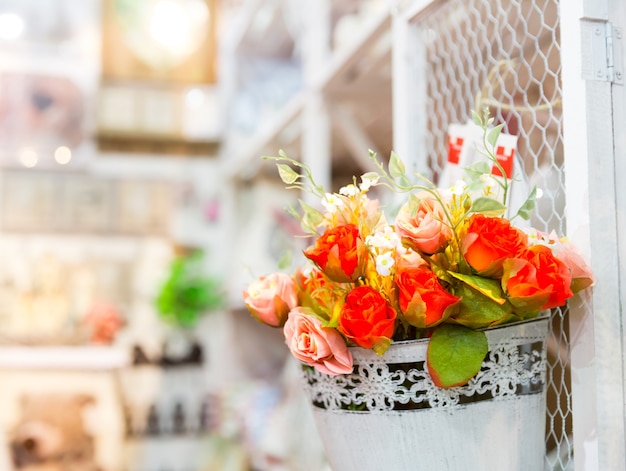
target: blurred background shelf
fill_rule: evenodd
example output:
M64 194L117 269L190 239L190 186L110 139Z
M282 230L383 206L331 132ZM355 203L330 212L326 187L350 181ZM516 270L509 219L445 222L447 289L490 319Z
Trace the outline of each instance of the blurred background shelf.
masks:
M0 369L26 370L31 369L52 369L98 371L115 370L131 366L131 354L126 348L99 346L0 346Z

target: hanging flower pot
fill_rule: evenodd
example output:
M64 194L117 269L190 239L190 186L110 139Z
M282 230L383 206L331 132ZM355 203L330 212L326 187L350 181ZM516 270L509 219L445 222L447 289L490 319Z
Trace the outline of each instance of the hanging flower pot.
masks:
M371 159L378 172L368 172L333 194L327 193L314 181L310 168L283 155L276 157L280 177L290 187L308 191L320 198L323 211L301 202L302 214L292 211L315 240L303 253L311 263L292 274L276 273L253 280L243 294L244 302L256 320L281 329L291 353L305 366L305 378L319 428L335 471L394 470L533 471L542 469L544 450L544 345L548 320L541 314L566 303L575 293L594 284L592 274L574 247L566 239L514 224L515 218L528 219L534 206L534 190L519 208L509 208L510 183L493 149L504 125L494 126L487 111L473 120L484 130L483 147L476 150L486 158L467 169L467 177L450 188L438 188L423 175L408 173L404 164L393 152L386 167L373 153ZM408 196L391 223L377 199L369 199L369 190L378 185Z
M548 330L548 318L537 319L487 330L489 350L479 372L467 385L451 388L440 388L434 385L426 367L428 339L395 343L381 356L360 347L350 347L354 364L354 373L342 375L328 375L308 366L303 366L303 385L310 399L316 424L332 469L339 471L416 470L459 471L522 471L543 469L545 450L545 389L546 359L545 342Z

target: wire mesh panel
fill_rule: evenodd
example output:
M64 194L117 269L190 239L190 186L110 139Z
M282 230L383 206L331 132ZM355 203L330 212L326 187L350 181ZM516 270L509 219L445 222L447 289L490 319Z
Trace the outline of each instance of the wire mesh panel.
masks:
M423 92L415 94L412 105L423 114L422 122L426 128L421 136L425 142L419 143L425 155L418 155L421 168L426 167L434 181L439 180L448 158L448 129L452 123L465 123L471 119L471 112L488 107L497 123L505 123L504 132L518 136L516 155L523 180L538 188L537 208L530 224L541 230L565 233L561 90L560 76L561 68L559 36L559 0L449 0L434 1L411 20L410 27L418 61L413 66L412 79ZM546 419L547 470L573 469L572 421L568 331L563 309L554 313L549 345L548 406Z

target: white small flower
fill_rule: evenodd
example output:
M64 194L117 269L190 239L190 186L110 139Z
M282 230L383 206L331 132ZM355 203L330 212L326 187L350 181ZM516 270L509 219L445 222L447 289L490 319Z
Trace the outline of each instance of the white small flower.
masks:
M496 186L496 182L494 178L489 174L482 174L480 177L480 181L487 187L492 187Z
M329 213L335 213L339 207L341 207L343 204L342 200L336 194L326 193L322 200L322 204Z
M358 188L353 184L349 184L349 185L342 187L339 191L340 194L346 196L355 196L359 194L360 192Z
M537 188L535 198L538 199L542 198L544 193L542 189L541 188Z
M460 195L464 192L466 185L464 180L457 180L454 185L450 188L451 193L454 195Z
M386 226L382 232L378 232L372 235L367 236L365 243L370 247L384 249L392 249L397 247L400 241L399 237L395 232L390 226Z
M538 239L539 241L539 236L538 231L534 228L531 227L527 228L522 228L523 231L527 233L528 238L531 243L535 243Z
M373 173L368 173L361 176L362 184L361 182L360 187L361 191L367 191L369 190L371 186L373 186L377 184L379 179L379 175L376 174L372 172Z
M384 253L377 256L376 259L376 269L379 275L384 276L389 276L391 268L394 266L394 258L392 257L392 253L393 252L389 251Z

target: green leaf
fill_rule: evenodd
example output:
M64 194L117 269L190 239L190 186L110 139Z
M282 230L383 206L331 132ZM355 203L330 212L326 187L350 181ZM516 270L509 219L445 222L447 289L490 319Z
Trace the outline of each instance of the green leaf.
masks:
M501 134L504 124L499 124L489 131L487 135L487 142L493 147L494 147L498 139Z
M481 161L476 162L471 165L464 168L464 170L467 174L473 178L479 178L485 174L489 174L491 170L491 167L489 163L483 160L479 160Z
M320 225L324 218L323 214L319 211L313 207L301 200L298 201L303 211L301 218L303 225L310 230L313 230Z
M506 300L499 281L493 279L472 275L467 275L451 271L448 271L447 274L465 283L484 295L499 305L505 304Z
M373 344L372 348L375 353L380 356L382 356L387 350L392 343L392 340L388 338L384 337L378 337Z
M392 151L390 156L389 165L389 171L390 175L394 178L405 178L406 170L405 165L395 152Z
M479 292L468 285L463 284L456 288L455 294L462 298L456 313L453 317L454 322L463 325L472 329L477 329L489 327L502 324L516 318L512 312L513 308L509 303L498 304L488 297Z
M485 333L481 331L475 331L459 325L444 324L435 329L429 343L427 353L427 368L436 387L448 388L467 384L471 378L477 374L488 351L488 343Z
M503 214L506 210L506 206L500 202L492 198L486 197L480 197L473 201L469 212L479 213L483 214L487 216L499 216Z
M282 270L286 269L290 267L292 262L292 254L290 250L284 253L280 259L278 263L278 268Z
M525 220L529 220L531 215L535 208L537 188L533 186L533 188L526 200L518 210L516 215L520 217Z
M483 127L483 123L480 114L473 110L472 111L472 119L475 124L480 127Z
M301 176L296 172L289 166L285 164L276 164L277 166L279 175L283 182L290 185L295 183Z

